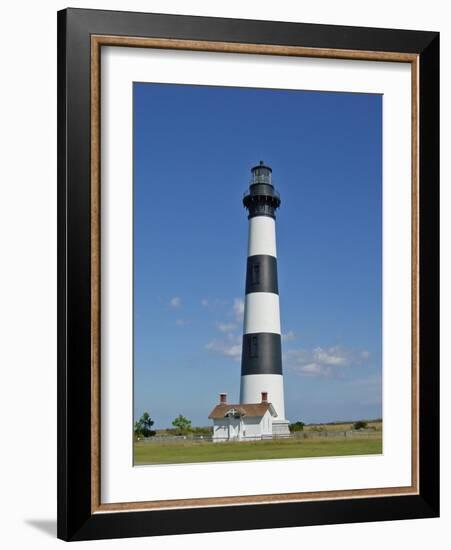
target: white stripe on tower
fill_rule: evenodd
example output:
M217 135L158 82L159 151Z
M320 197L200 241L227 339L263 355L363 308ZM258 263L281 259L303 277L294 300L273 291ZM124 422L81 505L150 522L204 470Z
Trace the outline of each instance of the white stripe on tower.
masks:
M271 182L271 168L261 163L252 169L252 179L249 190L242 200L249 213L249 231L243 342L241 378L240 403L256 403L261 401L262 392L268 392L268 401L272 403L280 423L277 433L288 435L288 423L285 418L281 349L280 311L277 278L277 268L275 222L275 212L280 204L280 199Z
M269 333L281 334L280 325L279 300L279 295L268 292L254 292L245 295L244 326L243 334L256 333L264 332Z
M283 377L282 375L268 374L257 374L253 375L241 376L241 382L240 403L259 403L261 400L261 395L260 388L264 388L268 393L268 401L271 402L277 414L277 420L284 420L285 416Z
M268 216L257 216L249 219L249 229L248 252L248 256L261 255L269 255L277 258L276 249L275 219Z

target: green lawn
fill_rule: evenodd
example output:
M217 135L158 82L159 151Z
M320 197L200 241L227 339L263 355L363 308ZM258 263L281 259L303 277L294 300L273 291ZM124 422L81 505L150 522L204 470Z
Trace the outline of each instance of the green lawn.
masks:
M193 441L187 441L167 443L154 443L136 442L134 447L135 465L226 461L247 460L263 460L277 458L294 458L380 454L382 450L382 441L381 434L375 434L374 436L342 439L335 438L331 439L273 440L249 442L229 442L217 443Z

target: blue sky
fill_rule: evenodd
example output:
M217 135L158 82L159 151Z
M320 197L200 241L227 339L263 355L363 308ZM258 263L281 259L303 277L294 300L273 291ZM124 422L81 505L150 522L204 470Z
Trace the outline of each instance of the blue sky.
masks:
M283 199L277 218L278 263L286 410L289 421L317 422L380 417L382 413L381 393L382 189L382 95L134 83L134 401L135 417L147 409L158 428L170 427L173 419L181 412L198 425L210 425L207 417L220 392L228 392L230 402L239 400L240 353L247 242L247 216L240 199L250 180L250 168L261 160L273 167L273 180Z

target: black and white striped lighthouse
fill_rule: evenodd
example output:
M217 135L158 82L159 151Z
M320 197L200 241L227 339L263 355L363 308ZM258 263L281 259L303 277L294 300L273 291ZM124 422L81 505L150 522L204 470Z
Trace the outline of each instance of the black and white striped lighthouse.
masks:
M260 160L260 164L251 169L252 177L248 191L244 194L243 203L248 211L249 231L246 282L241 374L240 404L259 403L262 394L267 394L268 401L272 403L277 415L273 422L273 435L289 435L288 422L285 418L284 395L282 365L279 297L278 290L275 218L276 211L281 202L279 194L272 185L272 169Z

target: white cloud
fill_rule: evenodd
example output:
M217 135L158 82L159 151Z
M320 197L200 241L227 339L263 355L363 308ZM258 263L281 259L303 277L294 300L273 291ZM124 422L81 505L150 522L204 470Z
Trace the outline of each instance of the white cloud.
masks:
M244 302L243 300L239 298L235 298L233 304L233 312L235 316L236 321L238 322L242 322L244 317Z
M181 319L176 319L176 325L180 326L184 326L188 324L189 324L190 321L188 319L184 319L180 318Z
M242 337L234 332L238 329L238 325L242 323L244 316L244 301L236 297L233 302L232 309L228 314L229 317L233 316L235 321L226 320L221 322L217 322L216 326L219 331L224 334L223 339L215 339L205 345L205 349L215 354L230 358L235 361L240 361L241 357L242 341ZM221 305L225 305L227 302L221 301ZM219 299L214 303L219 302Z
M300 367L300 373L305 376L318 377L330 377L333 375L332 368L329 366L322 365L317 363L310 363Z
M230 358L237 362L241 360L241 350L242 348L241 339L232 335L227 335L229 336L228 341L218 340L214 340L208 343L205 347L207 350L218 355Z
M348 357L347 358L348 353L338 349L339 348L330 348L327 350L320 348L315 348L313 351L313 358L321 364L335 366L340 365L344 365L347 363Z
M209 303L209 301L208 300L204 298L204 299L201 300L201 305L204 307L208 307Z
M225 333L229 333L234 331L237 327L235 323L217 323L217 326L218 330Z
M181 305L181 298L177 296L175 296L171 298L170 302L170 306L173 308L179 308Z
M301 349L288 351L284 356L284 364L288 370L302 376L314 377L339 378L343 378L343 369L352 366L360 366L366 363L370 357L370 353L366 350L358 351L340 346L335 346L328 348L317 347L312 350Z
M294 332L290 330L291 331L287 331L287 333L282 334L281 337L282 341L292 341L296 339L296 336Z

